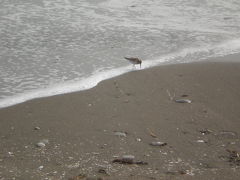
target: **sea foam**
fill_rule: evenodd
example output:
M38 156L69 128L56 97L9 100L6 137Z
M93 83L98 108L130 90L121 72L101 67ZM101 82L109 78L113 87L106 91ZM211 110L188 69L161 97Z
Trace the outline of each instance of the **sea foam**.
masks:
M101 81L115 77L131 71L141 70L164 64L172 64L181 63L194 62L205 59L211 57L215 57L222 56L230 54L239 53L240 51L240 39L234 39L236 40L227 41L212 47L205 47L187 48L177 52L165 55L155 59L144 60L143 64L141 69L137 65L135 69L131 65L113 69L97 71L92 75L88 77L83 78L79 80L68 81L64 83L57 84L41 89L30 91L3 99L0 102L0 108L2 108L10 106L24 102L32 99L51 96L79 91L86 90L91 88L97 85ZM199 53L203 53L205 55L200 59Z

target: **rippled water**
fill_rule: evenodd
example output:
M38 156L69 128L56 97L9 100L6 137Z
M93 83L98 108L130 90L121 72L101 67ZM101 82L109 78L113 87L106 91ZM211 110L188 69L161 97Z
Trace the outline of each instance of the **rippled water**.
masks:
M196 61L207 57L223 55L240 51L240 0L191 0L115 0L0 0L0 108L33 98L75 91L92 87L102 80L131 70L131 66L122 57L127 56L136 56L144 59L143 68L166 63L176 63Z

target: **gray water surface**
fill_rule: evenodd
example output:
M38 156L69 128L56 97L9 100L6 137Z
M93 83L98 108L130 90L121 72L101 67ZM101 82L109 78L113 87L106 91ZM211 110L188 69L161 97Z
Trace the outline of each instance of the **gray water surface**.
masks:
M157 65L154 61L177 63L195 61L208 57L227 54L240 51L240 0L209 0L205 1L194 0L190 1L184 0L103 0L0 0L0 103L9 99L13 102L15 96L26 96L30 92L41 90L47 91L50 87L70 82L78 82L101 72L105 72L128 66L128 62L123 59L124 56L136 56L142 58L145 63ZM108 78L105 73L104 78Z

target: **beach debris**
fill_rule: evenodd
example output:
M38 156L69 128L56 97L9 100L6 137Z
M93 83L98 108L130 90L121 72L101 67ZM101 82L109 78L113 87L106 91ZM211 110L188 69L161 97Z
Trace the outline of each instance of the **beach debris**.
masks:
M154 137L152 138L157 138L157 135L152 131L148 128L147 130L148 130L150 136Z
M9 157L10 156L14 156L14 153L12 152L8 152Z
M160 147L168 145L166 144L168 143L157 141L155 142L151 142L150 145L153 146L159 146Z
M88 107L91 107L93 105L90 103L89 102Z
M46 145L46 144L42 142L39 142L35 145L40 148L47 146Z
M142 161L134 161L135 157L136 156L130 155L123 155L122 158L115 159L112 161L113 163L128 164L133 164L142 165L146 165L149 163Z
M81 179L86 178L86 175L82 174L80 174L74 177L69 178L68 180L83 180Z
M44 166L39 166L38 169L41 170L42 170Z
M98 173L105 174L105 175L109 175L106 170L101 168L101 169L98 170Z
M76 162L72 164L67 165L67 168L71 169L75 169L80 167L80 162L78 162L80 161Z
M188 99L176 99L175 102L180 103L191 103L192 101Z
M198 140L195 142L202 143L206 143L206 141L202 140Z
M40 130L40 127L36 126L35 128L34 126L34 130Z
M230 162L238 166L240 166L240 153L234 150L231 150L227 149L228 154L229 152L229 157L228 158L229 162Z
M208 129L204 129L199 131L202 135L206 135L211 133L214 132Z
M47 143L48 145L49 141L48 139L42 139L42 140L37 143L36 142L36 147L42 148L46 146Z
M113 134L116 136L121 137L127 137L127 133L125 132L121 132L117 131Z
M174 99L175 95L175 92L172 96L168 89L166 91L168 95L170 100L172 101Z
M133 163L133 161L135 158L135 156L131 155L123 155L122 157L122 161L126 163Z
M140 138L136 138L136 141L141 142L143 140Z

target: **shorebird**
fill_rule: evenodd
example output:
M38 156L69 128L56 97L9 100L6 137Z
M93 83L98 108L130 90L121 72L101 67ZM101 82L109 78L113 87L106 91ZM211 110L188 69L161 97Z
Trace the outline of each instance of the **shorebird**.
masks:
M141 69L142 60L138 59L140 58L131 57L127 58L129 57L124 57L125 59L129 61L129 62L133 64L134 67L136 64L139 64Z

